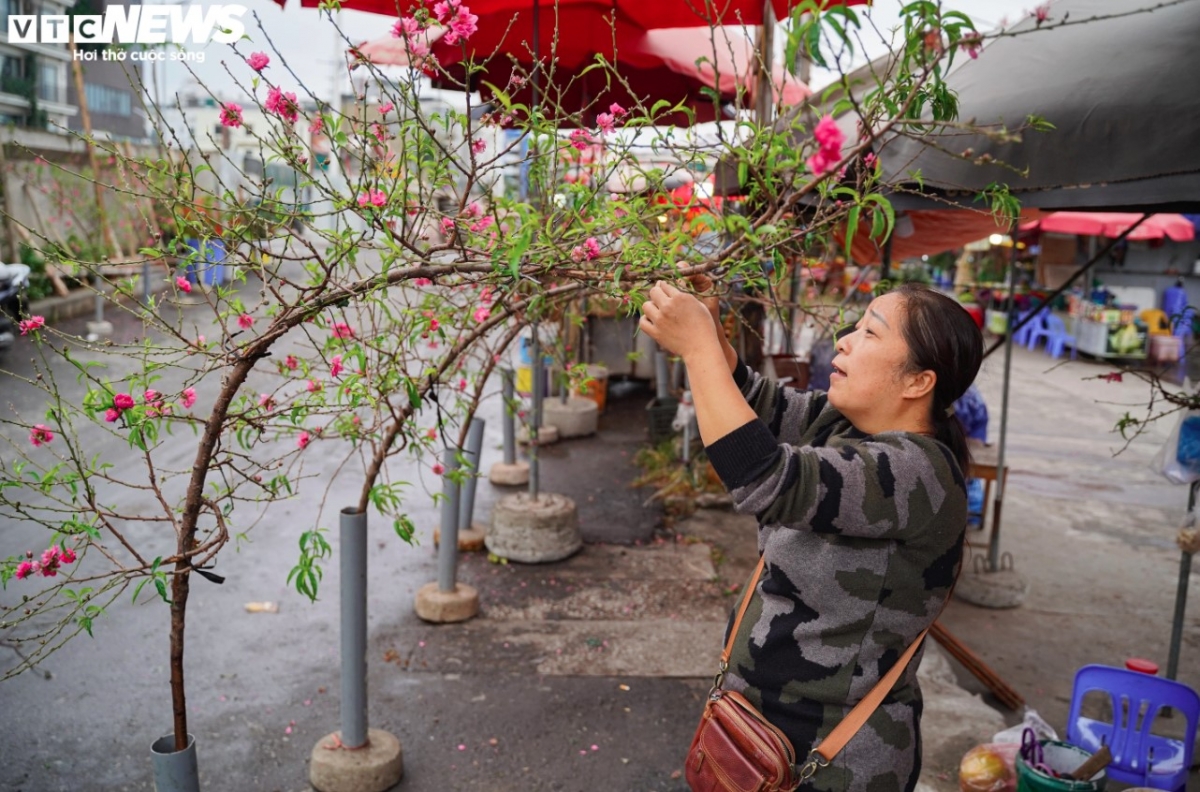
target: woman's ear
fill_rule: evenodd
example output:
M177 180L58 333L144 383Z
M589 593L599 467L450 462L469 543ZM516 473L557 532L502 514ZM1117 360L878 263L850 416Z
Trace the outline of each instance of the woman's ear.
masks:
M932 393L936 385L937 375L931 370L927 369L908 376L902 394L902 398L918 400Z

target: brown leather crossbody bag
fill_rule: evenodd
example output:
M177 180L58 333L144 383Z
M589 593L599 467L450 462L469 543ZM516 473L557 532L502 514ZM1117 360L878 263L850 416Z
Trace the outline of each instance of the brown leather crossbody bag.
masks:
M764 566L764 559L760 558L757 569L748 584L721 657L720 666L687 757L686 778L693 792L790 792L833 759L859 730L894 686L908 665L928 631L923 631L887 673L832 731L824 740L810 750L803 765L797 769L795 750L784 733L766 720L745 697L736 692L721 689L734 641Z

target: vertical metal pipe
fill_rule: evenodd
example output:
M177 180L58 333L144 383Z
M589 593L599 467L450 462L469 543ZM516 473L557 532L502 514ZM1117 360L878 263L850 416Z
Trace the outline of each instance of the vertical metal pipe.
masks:
M455 592L457 585L458 523L459 507L459 487L452 475L459 467L459 449L445 448L443 454L443 499L440 530L438 565L438 589L443 592Z
M656 397L661 402L668 398L670 385L669 381L668 362L666 353L659 347L655 353L655 365Z
M442 529L439 533L438 548L438 589L444 592L453 592L458 586L458 485L451 473L455 473L458 468L458 449L443 449L442 454L442 465L445 469L442 473Z
M1177 679L1178 663L1181 646L1184 621L1193 554L1186 552L1181 552L1180 567L1170 643L1169 647L1166 677L1173 680ZM1197 492L1200 482L1195 482L1189 486L1188 511L1188 519L1190 523L1196 500Z
M994 572L1000 569L1000 547L999 542L1001 509L1006 487L1005 465L1006 461L1007 433L1011 379L1011 367L1013 343L1013 334L1012 330L1015 325L1015 294L1018 224L1015 219L1010 232L1012 244L1008 276L1008 286L1007 321L1001 410L997 460L997 475L991 535L989 543L988 562L989 571Z
M341 741L348 748L357 748L366 744L368 738L367 709L366 653L367 645L367 515L352 508L342 509L340 517L340 549L341 691Z
M462 487L462 498L458 516L458 525L460 532L471 528L479 466L485 423L483 419L473 418L469 427L464 457L469 469L470 475Z
M104 311L103 280L98 273L93 275L93 280L95 291L94 304L95 318L95 322L100 323L104 321Z
M151 297L150 278L150 264L148 260L144 260L142 264L142 281L143 303L149 307Z
M1181 556L1177 592L1168 657L1166 676L1174 681L1177 677L1178 665L1181 646L1185 612L1192 562L1193 553L1182 552Z
M539 459L538 436L542 413L543 365L538 326L535 322L533 326L531 349L532 410L529 427L530 447L530 469L529 492L532 499L536 501L539 495Z
M515 397L514 378L514 372L510 369L502 369L502 396L504 404L503 415L503 449L505 465L516 465L515 419L515 410L514 401Z

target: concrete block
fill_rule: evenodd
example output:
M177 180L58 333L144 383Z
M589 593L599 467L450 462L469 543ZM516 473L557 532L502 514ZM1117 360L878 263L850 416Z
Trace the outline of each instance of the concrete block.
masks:
M369 729L367 746L351 750L341 746L339 733L335 732L318 741L310 757L310 783L319 792L383 792L398 784L403 775L403 758L401 746L397 738L384 730Z
M558 399L547 400L543 405L543 424L557 428L559 437L563 439L594 435L598 428L599 406L595 400L580 398L569 398L565 403Z
M1028 593L1030 583L1013 569L1004 569L993 572L976 572L965 569L961 573L954 591L954 596L976 606L994 609L1007 609L1021 606Z
M441 591L438 584L434 582L425 585L418 590L415 600L415 612L422 620L434 623L453 623L462 622L477 616L479 609L479 596L477 590L470 586L461 583L457 584L454 591Z
M511 465L499 461L493 465L489 473L489 482L495 486L523 486L528 484L530 473L529 462L519 460Z
M485 526L474 521L470 528L458 530L458 548L460 552L475 552L483 550L486 531ZM436 549L440 544L440 528L434 528L434 545Z
M560 438L560 434L558 428L551 425L545 424L539 429L538 436L539 445L550 445L556 443ZM522 445L528 445L530 441L529 431L526 425L522 424L518 429L516 438L518 443Z
M492 525L485 540L488 550L499 557L524 563L541 563L561 560L577 552L582 546L577 507L572 499L556 494L542 494L535 500L527 493L519 493L502 498L494 507L492 513Z

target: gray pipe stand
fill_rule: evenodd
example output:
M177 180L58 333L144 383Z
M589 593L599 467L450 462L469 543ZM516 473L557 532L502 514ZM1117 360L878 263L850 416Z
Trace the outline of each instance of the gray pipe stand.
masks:
M310 784L320 792L383 792L399 782L403 774L403 753L398 739L386 731L369 728L367 716L367 515L347 507L340 513L339 548L341 647L341 729L317 741L310 758Z
M443 495L441 517L440 541L438 547L438 580L421 587L415 596L415 613L422 620L433 623L453 623L465 621L477 615L479 610L479 595L474 588L457 582L458 537L460 502L460 488L454 475L460 468L459 457L460 449L446 448L443 453Z
M504 404L502 413L504 446L504 454L503 461L494 463L489 471L489 482L495 486L524 486L529 483L530 467L528 462L516 458L516 408L514 377L513 369L503 369L501 373L502 379L502 396Z
M188 746L182 751L175 751L175 735L171 733L160 738L152 744L151 749L155 788L156 792L200 792L195 736L188 734Z
M482 449L485 421L479 418L473 418L468 429L467 444L463 457L469 477L460 488L457 528L458 551L463 552L481 551L484 547L485 526L473 519L479 464ZM441 528L434 532L435 547L440 547Z

